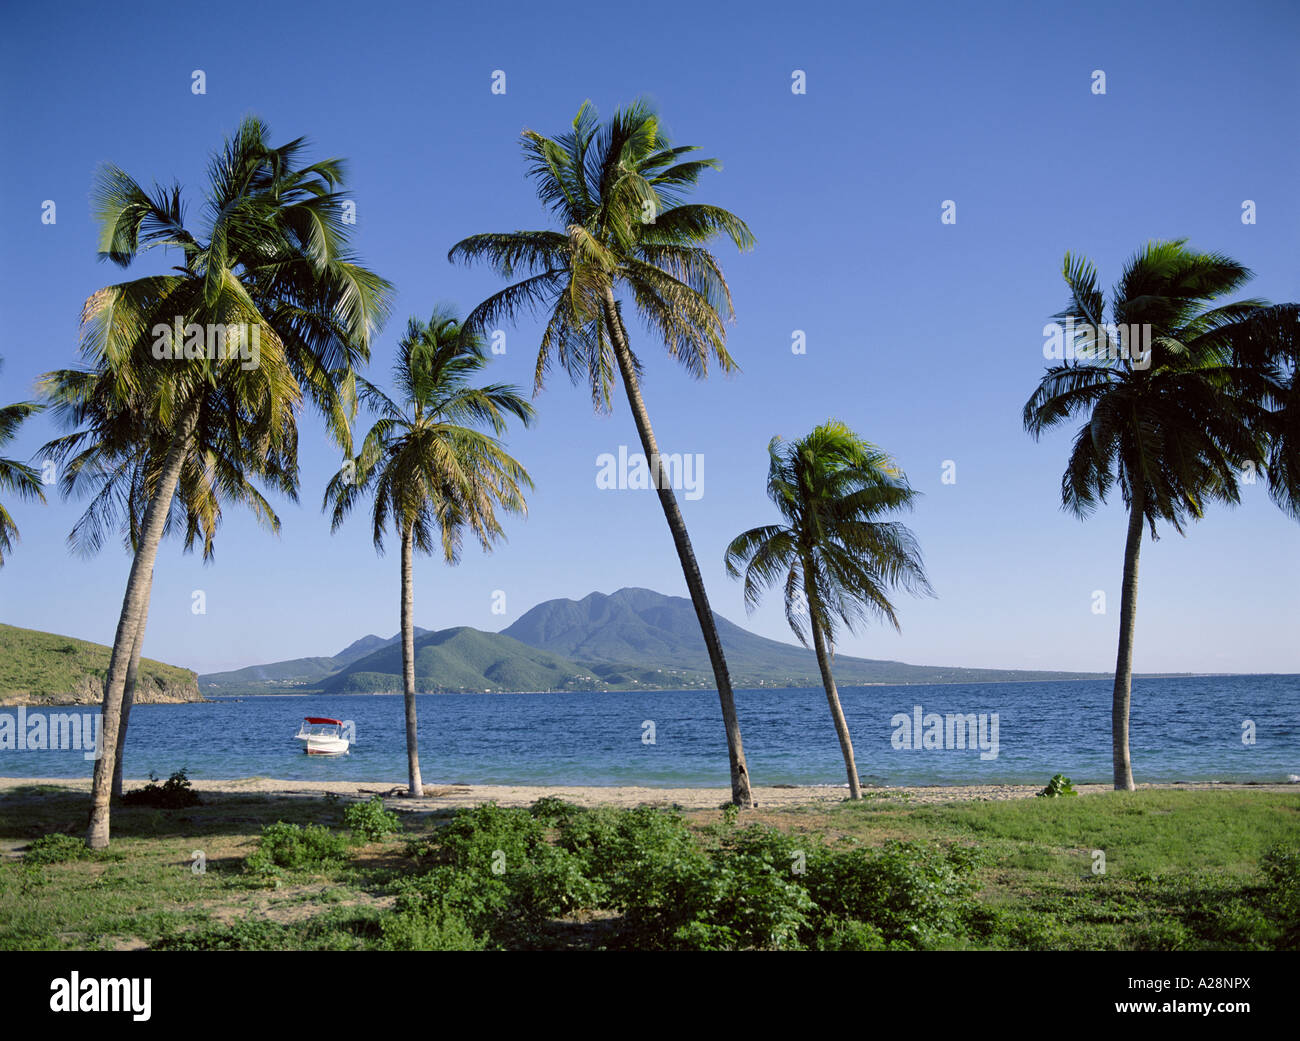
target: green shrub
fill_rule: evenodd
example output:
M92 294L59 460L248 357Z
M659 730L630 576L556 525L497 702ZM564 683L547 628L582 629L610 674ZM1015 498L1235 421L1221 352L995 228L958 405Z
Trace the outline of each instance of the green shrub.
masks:
M1036 797L1044 798L1065 797L1072 797L1078 794L1073 788L1070 778L1058 773L1052 777L1045 788L1037 793Z
M890 946L879 929L867 923L855 920L840 920L829 918L824 920L824 927L816 942L817 949L829 951L876 951L890 949Z
M607 894L610 905L623 913L622 943L627 946L698 949L784 948L799 946L798 935L806 926L812 902L792 872L791 841L774 829L757 827L735 830L733 815L712 832L722 847L713 854L701 846L679 813L646 807L626 811L596 810L560 825L560 843L580 857L598 892Z
M587 812L583 808L553 796L546 796L535 801L530 808L531 815L546 824L554 827L564 820L570 820Z
M121 799L122 805L133 806L142 806L160 809L175 809L184 808L200 804L199 796L193 790L184 768L172 774L164 784L159 785L157 776L150 771L150 783L143 788L124 793Z
M1269 850L1261 860L1261 871L1266 889L1261 909L1278 923L1282 933L1278 946L1288 950L1300 949L1300 849L1288 849L1278 846Z
M585 875L583 861L568 850L548 843L542 819L523 809L503 809L492 803L459 812L425 852L436 864L427 874L404 880L399 889L397 911L423 915L436 923L451 914L463 920L474 934L485 934L498 942L532 938L545 921L597 904L599 893Z
M834 929L839 920L865 921L878 930L889 944L917 948L932 947L967 933L977 909L973 871L977 859L974 851L961 846L941 847L918 843L891 841L874 854L861 850L831 850L819 846L808 852L804 882L818 910L813 926L819 935Z
M349 805L344 812L344 821L348 828L356 834L368 841L377 841L391 834L401 830L401 821L396 813L386 810L381 796L377 795L368 801Z
M443 831L413 852L434 862L432 869L397 883L396 919L386 925L393 945L461 943L465 931L496 946L519 946L540 939L547 921L599 906L621 913L615 943L622 947L709 950L818 948L840 950L933 947L958 942L979 923L972 878L975 855L966 848L893 843L878 851L829 849L764 825L738 827L732 814L698 835L678 812L648 807L586 810L549 798L524 811L488 805L458 812ZM548 825L554 829L555 843L547 842Z
M246 859L247 869L260 873L271 873L280 868L294 870L322 866L342 860L347 857L351 844L347 836L316 824L301 825L281 822L264 826L260 847Z
M394 911L399 914L438 920L452 916L461 919L474 934L486 934L494 931L507 912L510 896L509 890L502 877L489 874L485 877L468 873L449 865L438 865L424 874L402 878L394 886L396 897Z
M467 951L484 949L487 941L475 935L463 919L451 911L436 914L396 913L386 915L379 921L382 933L381 950Z
M52 864L93 858L96 854L86 846L84 840L61 833L53 833L38 838L31 843L24 854L23 861L28 864Z
M491 870L493 864L518 865L526 861L535 850L546 842L544 825L526 810L501 808L496 803L487 803L477 807L459 810L448 825L438 835L434 855L437 861L472 870Z

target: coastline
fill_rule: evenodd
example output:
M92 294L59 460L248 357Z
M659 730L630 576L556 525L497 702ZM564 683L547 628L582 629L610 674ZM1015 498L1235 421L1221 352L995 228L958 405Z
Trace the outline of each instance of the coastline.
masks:
M631 807L639 805L676 806L686 810L717 809L731 799L728 787L687 787L536 785L463 785L425 782L426 797L414 800L401 794L407 785L398 779L368 782L340 781L297 781L260 777L229 779L191 779L191 785L198 794L224 797L323 798L327 793L358 800L383 795L392 809L422 811L470 807L493 801L503 806L528 806L544 796L553 796L584 807L602 806ZM920 805L952 802L1003 801L1035 797L1041 786L993 784L879 787L863 787L864 802L882 801L898 805ZM759 809L835 804L846 801L847 785L825 786L755 787L754 794ZM1213 790L1298 791L1297 784L1189 782L1138 784L1138 790ZM51 786L90 793L90 778L0 778L0 797L16 789L35 786ZM1082 797L1112 791L1110 784L1083 784L1074 786ZM148 779L128 779L126 788L142 787Z

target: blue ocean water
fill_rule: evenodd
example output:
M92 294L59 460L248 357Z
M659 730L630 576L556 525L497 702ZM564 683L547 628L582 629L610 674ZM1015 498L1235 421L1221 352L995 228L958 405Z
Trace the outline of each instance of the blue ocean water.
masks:
M421 695L418 699L422 772L426 783L591 785L727 786L729 777L724 733L715 692L666 692L461 695ZM847 687L840 692L864 782L891 785L1042 783L1059 771L1082 783L1111 781L1109 680L1074 682ZM406 777L401 696L308 696L249 697L201 704L136 706L131 717L125 771L132 779L186 768L192 778L230 779L249 776L404 784ZM1134 681L1130 747L1137 781L1283 781L1300 772L1300 675L1153 678ZM845 784L843 762L822 689L737 690L736 699L750 771L755 784ZM894 748L895 716L911 717L919 704L925 729L929 713L986 714L986 739L998 714L997 757L969 748ZM44 751L0 749L0 777L90 776L92 766L79 751ZM357 742L346 758L307 757L293 736L304 714L352 720ZM1253 744L1242 741L1245 721L1253 723ZM0 741L6 714L16 719L16 709L0 710Z

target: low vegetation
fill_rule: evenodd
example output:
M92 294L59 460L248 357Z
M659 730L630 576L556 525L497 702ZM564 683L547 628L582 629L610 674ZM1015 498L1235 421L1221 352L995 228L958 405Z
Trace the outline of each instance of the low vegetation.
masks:
M55 634L0 624L0 704L9 699L51 703L66 701L69 695L83 695L87 703L100 704L111 651L107 646ZM141 700L147 700L155 691L165 691L171 697L199 699L196 674L192 671L141 658L138 680Z
M0 797L0 948L17 949L853 949L1300 949L1300 794L1272 791L1149 791L1048 799L920 805L887 799L766 811L582 808L548 797L523 810L489 804L456 812L392 812L378 797L366 802L261 796L205 796L205 804L172 810L124 806L112 850L93 854L70 835L85 816L85 795L31 786Z

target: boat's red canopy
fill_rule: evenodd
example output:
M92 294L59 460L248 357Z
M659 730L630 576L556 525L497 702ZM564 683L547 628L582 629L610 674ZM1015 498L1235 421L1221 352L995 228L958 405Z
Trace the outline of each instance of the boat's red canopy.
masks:
M312 724L324 724L343 725L342 720L324 717L305 717L305 721Z

